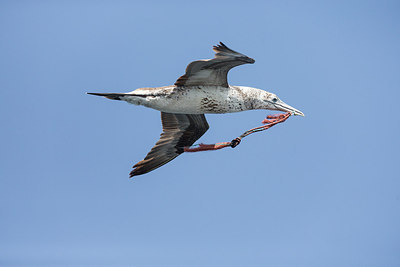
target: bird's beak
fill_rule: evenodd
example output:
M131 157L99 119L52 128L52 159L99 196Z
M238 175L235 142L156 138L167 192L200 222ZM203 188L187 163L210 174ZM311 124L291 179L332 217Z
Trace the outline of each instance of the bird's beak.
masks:
M278 102L280 103L276 103L274 104L277 110L283 111L286 112L290 112L294 115L305 116L304 113L294 108L289 105L288 105L282 101Z

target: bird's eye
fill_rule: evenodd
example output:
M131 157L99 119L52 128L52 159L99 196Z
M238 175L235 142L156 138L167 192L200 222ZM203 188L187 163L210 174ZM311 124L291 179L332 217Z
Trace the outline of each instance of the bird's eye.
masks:
M272 102L276 103L278 99L277 98L273 98L272 101Z

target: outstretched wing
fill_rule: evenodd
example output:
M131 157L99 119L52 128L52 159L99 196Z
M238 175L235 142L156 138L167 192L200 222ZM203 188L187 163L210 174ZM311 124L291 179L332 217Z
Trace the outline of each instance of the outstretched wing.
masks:
M133 166L134 170L130 173L130 177L147 173L169 162L184 152L184 146L190 146L197 140L207 131L209 127L204 114L177 114L161 112L163 131L159 140L143 160Z
M218 46L213 46L213 49L216 53L214 59L204 60L200 60L192 62L188 65L186 69L186 73L177 80L175 84L177 86L195 86L202 85L215 86L219 86L228 87L227 76L228 71L232 68L240 65L248 63L253 64L255 60L244 55L234 51L229 48L221 42Z

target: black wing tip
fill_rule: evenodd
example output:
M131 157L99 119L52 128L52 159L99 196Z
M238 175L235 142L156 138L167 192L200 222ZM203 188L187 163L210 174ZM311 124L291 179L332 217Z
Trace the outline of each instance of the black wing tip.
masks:
M142 170L141 172L140 168L137 168L133 170L129 173L129 178L133 178L135 176L141 175L146 173L149 171Z
M131 171L129 175L131 179L134 176L142 175L152 171L157 168L163 165L157 166L156 168L152 168L146 165L147 161L146 162L144 158L144 160L140 161L133 166L133 170Z
M133 166L134 169L130 172L129 177L130 178L132 178L134 176L140 175L145 173L147 173L142 170L141 172L142 167L141 165L142 161L141 161L137 163Z
M250 64L254 64L255 62L256 61L252 58L248 57L247 56L245 61Z
M160 166L159 166L155 168L147 169L149 168L141 167L142 166L136 167L134 166L135 170L134 168L129 174L129 178L133 178L135 176L142 175L150 172L159 167L162 167Z
M234 51L232 50L225 45L224 43L220 41L219 44L213 46L213 49L218 52L221 51L227 50L230 51Z
M212 47L218 48L220 47L223 48L228 48L224 43L220 41L219 44L218 44Z
M255 63L255 61L254 59L242 54L235 51L226 46L223 42L220 41L218 45L213 46L213 50L218 53L215 55L222 55L225 53L229 53L236 54L238 59L242 60L243 62L251 64Z

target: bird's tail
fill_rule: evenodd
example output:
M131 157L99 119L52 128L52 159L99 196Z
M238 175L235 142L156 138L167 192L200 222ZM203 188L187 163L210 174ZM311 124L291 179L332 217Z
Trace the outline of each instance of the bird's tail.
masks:
M87 93L87 94L99 96L103 96L109 99L116 100L122 100L121 97L125 96L128 94L120 93Z

